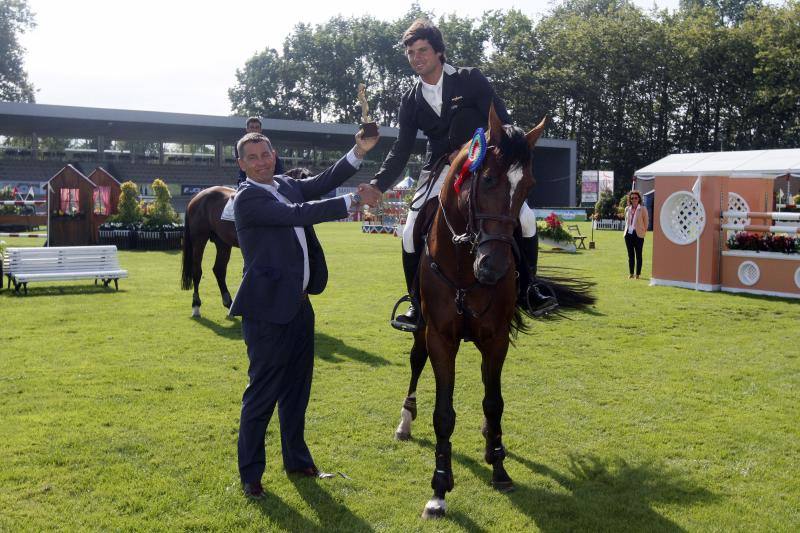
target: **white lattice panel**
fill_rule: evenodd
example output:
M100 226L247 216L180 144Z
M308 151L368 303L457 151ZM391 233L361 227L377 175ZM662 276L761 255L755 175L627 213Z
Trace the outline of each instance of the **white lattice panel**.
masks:
M741 283L747 286L751 286L757 283L760 277L760 269L756 263L751 261L745 261L739 265L738 272L737 272L739 280Z
M728 211L742 211L746 212L750 211L749 206L742 196L733 192L728 192ZM751 222L750 218L738 217L729 217L727 223L741 225L750 225Z
M705 208L689 191L680 191L670 195L665 202L661 210L660 220L662 229L666 237L675 244L683 245L695 242L704 229L706 221Z

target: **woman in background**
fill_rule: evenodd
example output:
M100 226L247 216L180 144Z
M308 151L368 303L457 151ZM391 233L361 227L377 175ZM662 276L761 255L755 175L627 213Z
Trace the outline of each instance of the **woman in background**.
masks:
M637 190L632 190L628 195L625 211L625 219L624 238L627 249L629 269L629 278L634 278L639 279L642 267L642 251L645 237L649 223L649 217L647 209L642 204L642 200L641 193Z

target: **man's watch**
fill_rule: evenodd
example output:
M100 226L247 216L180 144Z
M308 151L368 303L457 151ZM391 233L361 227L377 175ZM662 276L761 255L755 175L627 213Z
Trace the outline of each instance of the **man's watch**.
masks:
M356 192L355 193L351 193L351 199L352 203L360 204L362 200L362 198L360 194Z

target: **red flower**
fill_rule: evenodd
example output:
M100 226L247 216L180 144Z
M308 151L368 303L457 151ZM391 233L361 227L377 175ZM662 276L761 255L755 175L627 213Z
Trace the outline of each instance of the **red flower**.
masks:
M544 219L548 227L554 229L559 228L562 224L555 212L551 212L551 214Z

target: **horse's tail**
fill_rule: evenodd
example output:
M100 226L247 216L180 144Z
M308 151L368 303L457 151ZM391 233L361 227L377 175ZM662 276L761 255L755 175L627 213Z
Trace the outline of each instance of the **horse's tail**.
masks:
M190 233L188 217L185 223L182 250L182 263L181 286L182 290L188 290L192 288L193 280L193 248Z
M559 308L554 312L545 316L549 319L555 319L568 317L563 311L587 309L597 301L593 290L596 283L586 278L569 274L573 269L558 267L542 267L538 270L545 275L536 275L541 291L545 294L549 293L558 300ZM512 342L516 337L518 333L526 333L530 332L529 325L523 318L534 318L527 309L518 303L511 324Z
M583 310L596 303L596 299L594 292L595 282L583 277L570 276L566 272L573 269L569 269L554 267L545 267L541 270L545 272L544 276L537 276L537 280L545 286L545 291L550 290L557 300L559 305L559 309L570 310Z

